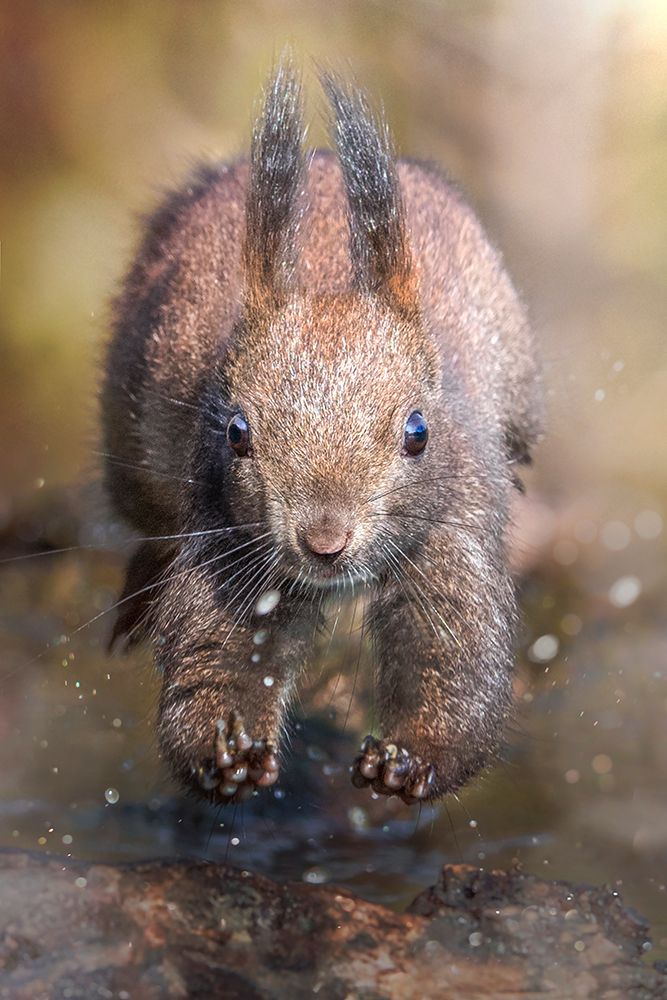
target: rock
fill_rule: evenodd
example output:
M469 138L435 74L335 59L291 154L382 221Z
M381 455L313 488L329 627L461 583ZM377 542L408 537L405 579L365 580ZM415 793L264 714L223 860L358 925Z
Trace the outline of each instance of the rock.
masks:
M519 962L523 970L523 995L576 998L667 997L667 976L639 960L651 946L647 923L636 912L624 906L618 892L605 888L578 886L562 881L548 881L516 871L485 872L468 866L445 867L437 885L418 895L408 911L430 919L429 933L443 942L451 952L470 956L472 947L479 962L499 960L512 964Z
M667 997L667 976L641 961L648 931L642 920L623 907L617 893L544 880L514 872L485 872L466 866L446 867L437 885L419 895L405 915L361 900L333 887L298 884L281 885L230 867L186 861L112 866L6 851L0 853L0 997L16 1000L90 1000L97 997L136 1000L189 997L253 1000L319 998L326 1000L471 1000L503 996L504 1000L551 997L608 1000Z

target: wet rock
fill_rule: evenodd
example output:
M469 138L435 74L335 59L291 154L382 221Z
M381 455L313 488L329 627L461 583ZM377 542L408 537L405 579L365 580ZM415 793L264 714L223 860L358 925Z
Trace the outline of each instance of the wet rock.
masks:
M14 1000L106 998L221 997L230 1000L319 997L328 1000L412 1000L549 997L610 999L667 997L667 977L641 960L648 932L642 920L623 907L619 897L607 891L545 881L516 872L485 873L466 866L446 867L438 884L420 895L404 915L361 900L333 887L301 884L278 885L262 877L223 866L190 862L152 862L122 866L90 865L18 852L0 852L0 996Z
M473 948L478 961L500 960L504 963L520 963L523 968L523 995L571 998L584 998L667 997L667 976L639 960L651 949L649 929L642 916L624 905L618 892L605 888L575 885L562 881L547 881L515 870L486 872L468 866L444 867L438 884L418 895L408 910L430 920L429 933L452 952L468 956Z

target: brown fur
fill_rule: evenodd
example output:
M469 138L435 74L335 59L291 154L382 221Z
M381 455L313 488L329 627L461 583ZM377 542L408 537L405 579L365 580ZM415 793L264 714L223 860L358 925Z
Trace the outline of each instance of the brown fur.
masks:
M164 673L159 725L162 749L183 781L191 783L211 761L214 725L240 711L252 736L277 744L295 678L310 656L318 601L308 599L329 572L337 591L368 588L382 730L407 754L433 765L432 797L455 789L496 753L510 702L516 608L503 545L516 461L526 461L540 431L539 377L533 342L522 304L472 210L437 170L409 161L394 162L388 141L361 98L330 80L326 86L336 114L338 154L317 153L305 169L300 156L300 92L293 72L284 65L271 85L250 160L202 170L148 220L145 238L118 301L102 393L108 489L118 512L145 536L179 535L143 549L140 572L146 599L122 625L126 633L142 623L157 637L156 658ZM303 546L304 531L315 526L319 532L353 534L332 568ZM403 426L413 409L423 412L429 424L429 445L416 459L402 454ZM237 458L226 443L226 423L241 411L251 428L252 457ZM273 586L280 588L281 603L265 620L253 615L254 599ZM377 157L362 157L364 137L384 156L383 186L369 184Z

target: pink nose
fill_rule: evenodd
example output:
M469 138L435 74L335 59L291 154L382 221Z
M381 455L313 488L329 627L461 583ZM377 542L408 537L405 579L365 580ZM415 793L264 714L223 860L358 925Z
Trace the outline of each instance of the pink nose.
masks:
M303 539L307 548L315 554L331 560L341 554L346 547L350 536L350 532L338 526L329 526L317 525L309 528L304 532Z

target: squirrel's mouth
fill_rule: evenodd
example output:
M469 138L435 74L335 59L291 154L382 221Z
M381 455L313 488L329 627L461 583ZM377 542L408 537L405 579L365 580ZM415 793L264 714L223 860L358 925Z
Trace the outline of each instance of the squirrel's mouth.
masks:
M317 590L333 590L350 593L360 586L372 584L376 578L369 570L347 563L336 563L329 565L321 565L309 566L305 569L301 569L298 575L304 587L310 587Z
M290 582L287 586L288 591L294 592L310 590L334 590L342 595L345 591L349 593L364 585L371 585L378 580L377 571L366 565L365 560L355 557L354 553L343 551L328 557L300 550L296 546L283 549L283 568Z

